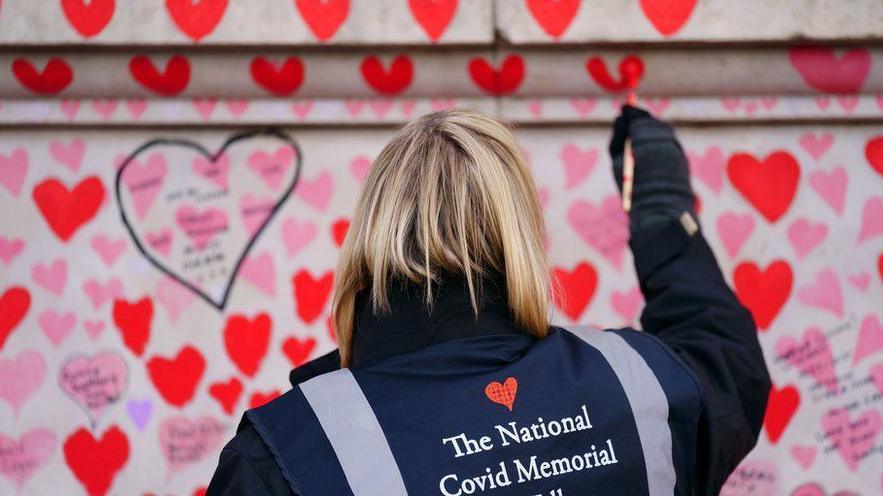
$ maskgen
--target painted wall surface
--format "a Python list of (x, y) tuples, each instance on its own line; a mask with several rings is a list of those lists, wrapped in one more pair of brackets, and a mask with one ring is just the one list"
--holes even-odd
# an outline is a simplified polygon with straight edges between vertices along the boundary
[[(641, 1), (272, 0), (268, 2), (75, 0), (36, 2), (2, 0), (0, 18), (0, 494), (195, 494), (204, 488), (243, 411), (288, 389), (287, 370), (336, 347), (328, 319), (335, 262), (362, 180), (396, 125), (428, 111), (460, 105), (512, 120), (539, 187), (550, 237), (547, 249), (553, 271), (568, 291), (568, 304), (555, 308), (555, 323), (635, 324), (643, 304), (626, 244), (627, 221), (619, 203), (606, 150), (610, 123), (624, 97), (623, 70), (640, 70), (639, 103), (675, 123), (691, 163), (704, 231), (728, 280), (754, 314), (775, 387), (758, 446), (726, 485), (723, 495), (883, 494), (883, 76), (883, 6), (879, 2)], [(811, 39), (822, 45), (790, 44), (792, 39)]]

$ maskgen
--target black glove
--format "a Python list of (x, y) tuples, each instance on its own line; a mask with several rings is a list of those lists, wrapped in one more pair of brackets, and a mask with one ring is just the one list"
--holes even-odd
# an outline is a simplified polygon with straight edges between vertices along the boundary
[(622, 106), (622, 111), (613, 124), (613, 135), (609, 144), (609, 150), (613, 164), (613, 171), (617, 186), (622, 193), (624, 144), (627, 138), (631, 140), (632, 153), (635, 161), (632, 195), (632, 205), (629, 214), (631, 235), (644, 234), (679, 218), (686, 211), (698, 222), (694, 206), (694, 196), (691, 188), (687, 159), (670, 125), (652, 116), (645, 110), (627, 104)]

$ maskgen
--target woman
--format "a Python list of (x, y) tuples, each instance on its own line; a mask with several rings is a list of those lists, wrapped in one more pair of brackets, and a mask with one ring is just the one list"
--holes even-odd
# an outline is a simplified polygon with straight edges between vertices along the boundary
[(551, 285), (544, 250), (544, 225), (534, 182), (510, 130), (501, 122), (478, 113), (456, 110), (428, 114), (402, 127), (374, 161), (362, 191), (337, 267), (333, 317), (341, 348), (291, 372), (292, 390), (267, 405), (245, 413), (236, 436), (225, 446), (207, 494), (364, 495), (453, 495), (716, 494), (731, 471), (754, 446), (764, 415), (770, 383), (751, 316), (726, 284), (697, 223), (685, 156), (670, 127), (637, 107), (625, 106), (615, 125), (610, 147), (618, 188), (622, 189), (622, 155), (626, 138), (631, 139), (636, 171), (630, 220), (630, 244), (646, 305), (641, 318), (643, 333), (629, 328), (603, 331), (582, 327), (561, 328), (549, 325)]

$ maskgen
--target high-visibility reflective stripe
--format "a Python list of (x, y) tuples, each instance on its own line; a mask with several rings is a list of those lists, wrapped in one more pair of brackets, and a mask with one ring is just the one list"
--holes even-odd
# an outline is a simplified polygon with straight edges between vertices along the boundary
[(322, 427), (340, 463), (354, 496), (373, 495), (407, 495), (404, 483), (385, 436), (374, 413), (363, 392), (348, 369), (342, 369), (318, 376), (303, 383), (299, 386)]
[(601, 353), (613, 370), (622, 385), (632, 410), (643, 452), (647, 475), (650, 496), (670, 496), (674, 491), (676, 477), (673, 462), (671, 431), (668, 422), (669, 405), (668, 400), (656, 376), (641, 355), (636, 351), (622, 338), (615, 333), (602, 331), (586, 326), (574, 326), (565, 328), (581, 338)]

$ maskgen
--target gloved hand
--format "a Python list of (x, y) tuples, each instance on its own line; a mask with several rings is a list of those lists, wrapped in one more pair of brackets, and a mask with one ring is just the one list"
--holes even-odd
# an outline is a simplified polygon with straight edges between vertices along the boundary
[(631, 209), (629, 213), (631, 237), (652, 231), (681, 216), (685, 210), (698, 222), (694, 206), (694, 195), (691, 188), (689, 171), (686, 156), (670, 125), (652, 116), (644, 109), (625, 104), (613, 125), (613, 134), (609, 144), (609, 151), (613, 165), (613, 171), (617, 186), (622, 194), (623, 174), (623, 158), (625, 141), (629, 137), (635, 162)]

